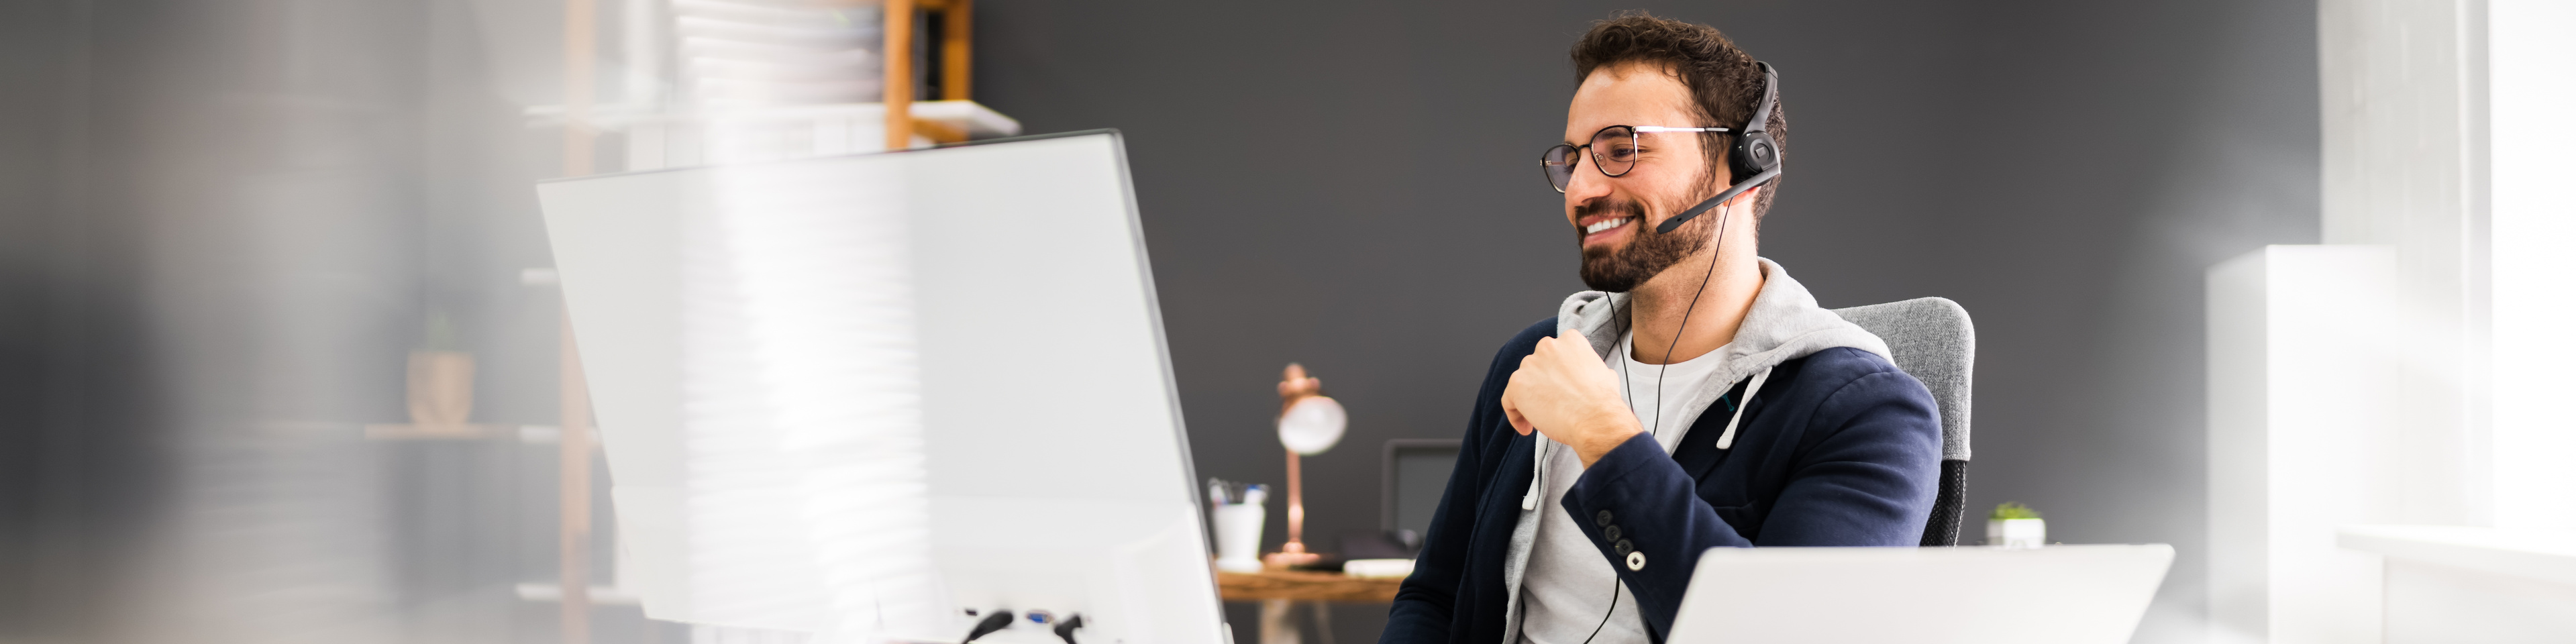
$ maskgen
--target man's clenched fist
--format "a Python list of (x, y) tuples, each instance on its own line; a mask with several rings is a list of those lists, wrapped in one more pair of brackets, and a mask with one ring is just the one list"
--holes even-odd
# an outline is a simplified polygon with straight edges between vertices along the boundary
[(1516, 432), (1526, 435), (1535, 430), (1549, 438), (1575, 448), (1585, 468), (1643, 429), (1620, 393), (1618, 379), (1594, 351), (1588, 340), (1575, 330), (1568, 330), (1558, 337), (1540, 339), (1534, 352), (1523, 359), (1519, 368), (1513, 373), (1500, 402)]

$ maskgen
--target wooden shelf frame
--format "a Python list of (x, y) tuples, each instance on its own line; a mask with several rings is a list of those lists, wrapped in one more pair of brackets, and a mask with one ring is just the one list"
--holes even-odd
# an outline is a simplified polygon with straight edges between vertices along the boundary
[(882, 99), (886, 107), (886, 145), (889, 150), (909, 149), (912, 136), (918, 133), (936, 142), (949, 143), (967, 140), (967, 133), (939, 123), (915, 120), (911, 115), (910, 104), (915, 100), (913, 79), (915, 66), (913, 41), (918, 11), (935, 11), (941, 13), (941, 100), (971, 100), (972, 36), (972, 0), (883, 0), (884, 18), (883, 38), (885, 67)]

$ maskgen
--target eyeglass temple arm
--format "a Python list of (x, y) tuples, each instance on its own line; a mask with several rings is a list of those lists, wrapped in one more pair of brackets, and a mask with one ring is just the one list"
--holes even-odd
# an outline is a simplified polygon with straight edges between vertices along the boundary
[[(1676, 127), (1654, 126), (1631, 126), (1633, 130), (1640, 132), (1730, 132), (1731, 128), (1719, 127)], [(1579, 146), (1568, 143), (1559, 145), (1578, 149), (1590, 146), (1586, 145)]]

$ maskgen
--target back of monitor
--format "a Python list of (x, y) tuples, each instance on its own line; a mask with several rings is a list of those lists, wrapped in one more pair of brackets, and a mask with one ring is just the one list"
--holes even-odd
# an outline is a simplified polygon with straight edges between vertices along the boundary
[[(619, 582), (642, 597), (647, 616), (693, 623), (951, 641), (965, 634), (964, 609), (1083, 613), (1085, 642), (1217, 642), (1224, 636), (1148, 265), (1117, 135), (1100, 133), (921, 151), (598, 177), (547, 183), (540, 190), (569, 313), (608, 457), (620, 545)], [(1041, 626), (1026, 622), (981, 642), (1056, 642)]]
[(1676, 644), (1715, 642), (1804, 642), (1822, 644), (1896, 642), (2000, 644), (2116, 644), (2129, 641), (2172, 560), (2174, 550), (2165, 544), (2053, 546), (2033, 549), (1957, 548), (1715, 548), (1701, 557), (1668, 640)]

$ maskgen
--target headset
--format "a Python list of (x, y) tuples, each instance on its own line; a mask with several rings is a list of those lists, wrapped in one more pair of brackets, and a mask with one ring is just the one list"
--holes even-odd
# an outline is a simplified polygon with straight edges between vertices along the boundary
[(1756, 65), (1763, 72), (1765, 85), (1762, 99), (1728, 151), (1728, 162), (1734, 176), (1746, 177), (1718, 195), (1702, 202), (1661, 223), (1656, 230), (1660, 233), (1671, 233), (1681, 225), (1745, 191), (1774, 181), (1781, 173), (1781, 157), (1776, 141), (1766, 129), (1777, 95), (1778, 74), (1770, 64), (1756, 61)]
[[(1769, 64), (1757, 61), (1756, 65), (1763, 72), (1765, 85), (1762, 99), (1727, 154), (1733, 176), (1748, 176), (1720, 193), (1667, 220), (1656, 228), (1659, 234), (1668, 234), (1687, 221), (1751, 189), (1776, 180), (1782, 171), (1777, 143), (1767, 131), (1767, 123), (1777, 96), (1778, 74)], [(1726, 222), (1733, 208), (1728, 208), (1721, 216), (1721, 222), (1713, 233), (1715, 240), (1709, 267), (1666, 351), (1657, 374), (1656, 420), (1649, 430), (1650, 435), (1659, 436), (1664, 372), (1669, 369), (1671, 355), (1688, 323), (1716, 263), (1715, 253), (1722, 248)], [(1582, 644), (1590, 644), (1615, 613), (1622, 583), (1614, 571), (1614, 585), (1610, 608)], [(1622, 335), (1628, 337), (1627, 347), (1616, 351), (1621, 361), (1618, 369), (1624, 399), (1632, 390), (1626, 381), (1628, 372), (1624, 359), (1635, 340), (1623, 330)], [(1738, 419), (1752, 392), (1749, 388), (1746, 400), (1737, 404)], [(1613, 320), (1624, 320), (1625, 316), (1614, 312)], [(1731, 422), (1727, 434), (1732, 435), (1734, 428)]]

